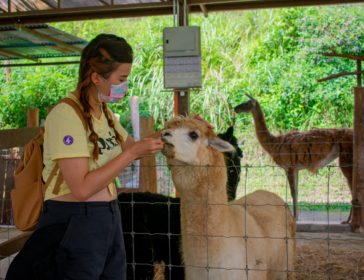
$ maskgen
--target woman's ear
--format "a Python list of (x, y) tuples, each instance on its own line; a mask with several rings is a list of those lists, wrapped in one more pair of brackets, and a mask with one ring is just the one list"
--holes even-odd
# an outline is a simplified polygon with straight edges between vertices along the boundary
[(98, 73), (94, 72), (91, 75), (91, 80), (94, 84), (98, 86), (99, 85), (102, 83), (102, 79), (101, 77)]

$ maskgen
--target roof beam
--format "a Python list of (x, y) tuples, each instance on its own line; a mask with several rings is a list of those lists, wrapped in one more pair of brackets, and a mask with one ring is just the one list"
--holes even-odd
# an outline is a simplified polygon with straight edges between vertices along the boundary
[(3, 55), (7, 57), (14, 57), (27, 59), (37, 62), (39, 62), (39, 60), (35, 58), (28, 56), (22, 54), (11, 50), (0, 49), (0, 55)]
[(208, 12), (205, 4), (200, 4), (200, 6), (201, 10), (205, 17), (208, 17)]
[(48, 6), (48, 7), (53, 9), (57, 9), (57, 6), (50, 2), (51, 1), (42, 0), (38, 0), (41, 2)]
[(99, 2), (105, 5), (110, 5), (107, 1), (101, 0), (99, 0)]
[(11, 67), (11, 68), (16, 67), (25, 67), (32, 66), (30, 67), (37, 66), (46, 66), (63, 65), (74, 64), (78, 64), (81, 62), (79, 61), (60, 61), (56, 62), (55, 61), (51, 62), (47, 62), (31, 63), (22, 63), (4, 64), (0, 65), (0, 68)]
[(56, 48), (62, 52), (75, 52), (79, 53), (83, 50), (81, 48), (71, 45), (68, 44), (56, 38), (50, 36), (46, 34), (40, 32), (34, 29), (32, 29), (20, 24), (17, 24), (16, 27), (18, 29), (34, 36), (48, 41), (56, 44)]
[(92, 19), (113, 18), (134, 17), (138, 17), (158, 15), (169, 15), (173, 14), (173, 2), (153, 2), (151, 3), (143, 3), (123, 5), (114, 5), (90, 7), (72, 8), (63, 8), (55, 10), (45, 10), (22, 12), (9, 13), (1, 15), (0, 25), (7, 25), (17, 23), (35, 23), (58, 22), (66, 21), (87, 20)]
[[(26, 12), (27, 11), (31, 10), (35, 10), (38, 8), (34, 5), (31, 5), (27, 2), (29, 1), (18, 1), (17, 7), (18, 6), (22, 5)], [(16, 5), (15, 2), (14, 4)]]
[[(7, 13), (0, 16), (1, 20), (0, 25), (5, 25), (17, 23), (30, 23), (53, 22), (83, 20), (109, 18), (137, 17), (163, 15), (173, 15), (173, 1), (164, 1), (161, 2), (109, 5), (89, 7), (67, 8), (21, 12)], [(241, 0), (187, 0), (187, 4), (190, 8), (190, 12), (196, 12), (201, 13), (201, 5), (204, 5), (209, 12), (213, 11), (238, 10), (276, 8), (307, 6), (328, 5), (358, 3), (364, 3), (364, 0), (265, 0), (257, 1), (251, 0), (247, 1)]]
[(200, 8), (198, 5), (205, 4), (209, 11), (240, 10), (264, 9), (273, 8), (281, 8), (298, 7), (311, 6), (332, 5), (345, 4), (364, 3), (364, 0), (268, 0), (256, 1), (252, 0), (248, 1), (239, 1), (229, 0), (225, 1), (221, 0), (189, 0), (188, 3), (191, 7), (191, 12), (199, 12)]

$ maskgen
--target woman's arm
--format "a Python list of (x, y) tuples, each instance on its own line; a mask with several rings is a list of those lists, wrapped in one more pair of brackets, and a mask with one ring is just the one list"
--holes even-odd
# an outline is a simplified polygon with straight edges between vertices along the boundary
[(80, 201), (85, 201), (106, 187), (129, 163), (138, 158), (154, 154), (158, 152), (163, 148), (163, 142), (159, 139), (144, 139), (134, 143), (131, 137), (128, 137), (123, 146), (123, 152), (115, 158), (103, 166), (91, 171), (88, 170), (88, 158), (68, 158), (60, 159), (57, 161), (65, 181), (66, 182), (75, 198)]
[(123, 151), (128, 149), (129, 148), (133, 145), (135, 144), (135, 140), (132, 137), (128, 135), (122, 146), (122, 149)]

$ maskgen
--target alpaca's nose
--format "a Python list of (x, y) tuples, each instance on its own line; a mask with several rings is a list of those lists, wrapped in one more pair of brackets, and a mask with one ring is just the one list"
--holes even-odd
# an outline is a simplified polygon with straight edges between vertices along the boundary
[(165, 138), (171, 137), (172, 135), (170, 131), (171, 130), (165, 130), (163, 131), (162, 131), (161, 135), (162, 139)]
[(167, 144), (167, 142), (168, 144), (172, 136), (172, 134), (170, 130), (163, 130), (161, 133), (161, 138), (163, 142)]

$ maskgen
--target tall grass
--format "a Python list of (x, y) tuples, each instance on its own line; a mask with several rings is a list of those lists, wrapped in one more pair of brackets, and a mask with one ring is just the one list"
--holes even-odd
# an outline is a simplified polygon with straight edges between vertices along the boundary
[[(353, 100), (351, 91), (356, 79), (345, 78), (319, 85), (316, 80), (337, 71), (348, 70), (353, 66), (348, 61), (334, 60), (326, 60), (316, 54), (321, 48), (325, 48), (334, 42), (338, 43), (343, 42), (340, 50), (362, 49), (360, 42), (364, 35), (362, 26), (364, 5), (347, 5), (345, 6), (264, 10), (255, 11), (212, 13), (206, 18), (198, 14), (190, 14), (190, 24), (201, 26), (202, 68), (203, 84), (201, 90), (191, 91), (191, 111), (200, 114), (219, 128), (225, 128), (230, 124), (232, 116), (232, 108), (243, 100), (243, 94), (248, 93), (258, 98), (266, 111), (268, 123), (277, 129), (288, 130), (294, 128), (301, 129), (330, 126), (344, 127), (352, 125)], [(164, 120), (172, 116), (173, 93), (163, 89), (162, 28), (173, 26), (173, 16), (143, 18), (99, 20), (51, 24), (57, 28), (89, 40), (100, 33), (113, 33), (125, 37), (133, 46), (135, 53), (135, 61), (131, 77), (129, 95), (140, 95), (141, 111), (154, 117), (158, 127), (162, 127)], [(41, 68), (43, 73), (32, 88), (36, 91), (37, 84), (46, 84), (49, 78), (61, 72), (59, 79), (58, 96), (64, 96), (76, 80), (77, 66), (67, 66), (72, 71), (60, 71), (45, 67)], [(8, 109), (9, 99), (0, 98), (1, 113), (15, 116), (8, 120), (6, 116), (1, 116), (3, 127), (20, 126), (24, 119), (16, 116), (19, 112)], [(25, 84), (20, 80), (8, 85), (1, 80), (1, 95), (8, 92), (21, 95)], [(128, 98), (123, 102), (112, 107), (120, 114), (124, 125), (128, 125)], [(18, 69), (14, 68), (13, 73), (19, 73), (18, 77), (26, 76), (35, 70), (30, 68)], [(39, 103), (37, 98), (32, 98), (32, 102)], [(345, 34), (341, 34), (341, 28), (345, 28)], [(356, 23), (349, 26), (345, 21)], [(327, 30), (327, 35), (321, 31)], [(351, 49), (349, 44), (355, 44)], [(28, 105), (25, 99), (24, 107)]]
[[(190, 15), (190, 24), (201, 26), (202, 68), (203, 82), (202, 89), (190, 91), (191, 112), (199, 113), (216, 127), (219, 132), (224, 131), (233, 120), (233, 107), (247, 99), (243, 93), (248, 93), (256, 97), (262, 105), (269, 126), (274, 133), (297, 129), (303, 130), (313, 127), (348, 127), (352, 125), (353, 106), (352, 89), (356, 81), (349, 77), (321, 84), (317, 83), (316, 79), (341, 71), (353, 71), (350, 61), (329, 59), (318, 55), (319, 50), (339, 45), (338, 51), (363, 50), (364, 27), (364, 5), (346, 5), (342, 6), (212, 13), (206, 18), (201, 15)], [(135, 55), (134, 65), (130, 79), (130, 95), (140, 96), (141, 114), (153, 116), (159, 129), (173, 114), (173, 92), (163, 89), (162, 28), (173, 26), (173, 16), (145, 18), (99, 20), (51, 24), (57, 28), (89, 40), (101, 33), (112, 33), (125, 37), (133, 47)], [(37, 104), (47, 105), (66, 94), (74, 87), (77, 76), (77, 66), (57, 66), (59, 67), (13, 68), (11, 83), (6, 83), (4, 69), (1, 70), (0, 89), (0, 125), (7, 128), (25, 125), (25, 107)], [(254, 134), (250, 115), (237, 115), (236, 128), (240, 139), (244, 140), (243, 174), (238, 193), (245, 192), (244, 185), (248, 192), (261, 188), (272, 190), (288, 200), (290, 196), (283, 170), (275, 166), (268, 155), (261, 148)], [(334, 163), (332, 167), (322, 169), (316, 174), (300, 171), (299, 186), (299, 200), (303, 202), (349, 202), (350, 196), (345, 180)], [(122, 124), (130, 129), (129, 102), (127, 97), (122, 103), (113, 105), (113, 109), (121, 115)], [(47, 104), (45, 99), (51, 99)]]

